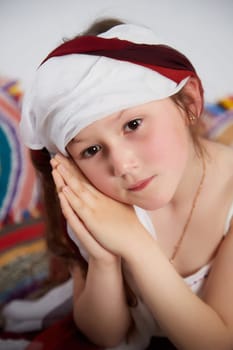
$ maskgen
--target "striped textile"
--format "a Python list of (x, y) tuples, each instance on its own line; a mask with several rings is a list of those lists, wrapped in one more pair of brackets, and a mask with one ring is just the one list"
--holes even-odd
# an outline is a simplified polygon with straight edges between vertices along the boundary
[(20, 117), (20, 105), (22, 94), (18, 82), (5, 79), (0, 79), (0, 229), (4, 226), (10, 223), (19, 223), (28, 217), (39, 217), (38, 205), (39, 201), (38, 192), (38, 185), (33, 167), (30, 161), (28, 150), (24, 146), (21, 141), (19, 133), (18, 125)]
[(35, 172), (30, 159), (29, 151), (23, 144), (20, 138), (18, 125), (20, 118), (20, 114), (22, 93), (18, 81), (0, 78), (0, 311), (4, 304), (15, 298), (23, 298), (32, 294), (39, 290), (48, 277), (48, 258), (44, 235), (45, 228), (41, 213), (39, 186)]
[(31, 296), (44, 286), (43, 285), (48, 278), (49, 272), (49, 259), (46, 245), (44, 237), (44, 223), (42, 219), (33, 219), (24, 222), (24, 224), (11, 226), (6, 230), (2, 230), (0, 238), (0, 309), (5, 304), (11, 300)]

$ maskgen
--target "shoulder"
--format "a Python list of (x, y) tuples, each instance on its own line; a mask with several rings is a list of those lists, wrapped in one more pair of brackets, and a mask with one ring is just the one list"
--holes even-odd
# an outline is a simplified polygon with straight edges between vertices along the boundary
[(232, 308), (228, 305), (232, 305), (233, 285), (232, 273), (233, 259), (233, 227), (231, 227), (227, 236), (225, 236), (218, 250), (218, 252), (214, 261), (209, 275), (205, 284), (203, 296), (205, 301), (214, 309), (219, 313), (226, 324), (228, 324), (229, 328), (233, 330), (233, 325)]
[(210, 181), (212, 189), (213, 197), (210, 196), (213, 201), (218, 208), (219, 214), (223, 213), (223, 218), (228, 215), (229, 224), (228, 227), (228, 233), (223, 240), (219, 247), (217, 256), (215, 260), (214, 265), (218, 266), (218, 269), (225, 271), (227, 266), (233, 266), (233, 196), (233, 148), (229, 146), (224, 145), (218, 142), (206, 141), (207, 148), (207, 157), (211, 165), (210, 168)]
[(218, 157), (219, 159), (215, 161), (217, 161), (219, 165), (216, 170), (221, 181), (222, 181), (223, 191), (226, 195), (226, 199), (228, 199), (228, 203), (232, 206), (233, 206), (233, 148), (225, 145), (218, 144), (218, 148), (219, 152)]
[(220, 245), (215, 259), (211, 273), (216, 276), (215, 277), (216, 281), (217, 286), (219, 282), (219, 288), (221, 284), (222, 285), (224, 289), (224, 285), (229, 284), (230, 280), (232, 281), (230, 285), (231, 285), (231, 290), (233, 294), (233, 281), (232, 277), (233, 255), (233, 226), (231, 225), (229, 229), (229, 233), (224, 238), (223, 236), (222, 242)]
[(228, 187), (228, 190), (232, 191), (232, 201), (233, 199), (233, 147), (228, 146), (220, 143), (207, 140), (204, 141), (204, 146), (206, 150), (207, 159), (209, 164), (211, 165), (212, 176), (214, 179), (216, 174), (219, 181), (219, 185), (222, 185), (222, 189)]
[(212, 214), (217, 216), (219, 220), (220, 225), (225, 225), (225, 231), (228, 230), (231, 219), (233, 221), (233, 213), (233, 148), (229, 146), (224, 145), (220, 143), (204, 140), (204, 146), (206, 151), (207, 167), (207, 176), (206, 189), (205, 193), (206, 201), (209, 207), (214, 208)]
[(206, 150), (210, 157), (216, 157), (217, 161), (220, 157), (220, 159), (226, 162), (230, 165), (231, 164), (232, 166), (233, 162), (233, 147), (228, 145), (222, 144), (222, 143), (210, 140), (204, 139), (203, 142), (203, 144)]

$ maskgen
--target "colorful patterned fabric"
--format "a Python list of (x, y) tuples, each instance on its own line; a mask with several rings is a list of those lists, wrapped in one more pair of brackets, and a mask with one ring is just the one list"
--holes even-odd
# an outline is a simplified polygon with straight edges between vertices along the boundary
[(9, 301), (16, 298), (22, 298), (31, 295), (40, 289), (43, 283), (47, 280), (49, 272), (47, 250), (44, 234), (45, 230), (43, 219), (40, 212), (40, 199), (39, 186), (35, 172), (30, 160), (29, 152), (24, 146), (20, 138), (18, 126), (20, 115), (22, 92), (17, 81), (0, 78), (0, 309)]
[(39, 217), (38, 205), (39, 201), (38, 196), (38, 187), (34, 170), (30, 161), (29, 152), (23, 145), (20, 139), (18, 125), (20, 117), (20, 105), (22, 93), (17, 81), (11, 81), (4, 79), (0, 79), (0, 229), (5, 225), (11, 223), (19, 223), (28, 217)]
[(205, 105), (205, 111), (204, 115), (202, 119), (202, 124), (201, 126), (203, 135), (208, 138), (233, 147), (233, 96), (228, 96), (221, 99), (215, 103), (209, 103)]
[(27, 220), (24, 224), (11, 226), (7, 230), (1, 231), (0, 242), (0, 308), (8, 302), (14, 299), (31, 296), (43, 287), (44, 282), (47, 280), (49, 271), (48, 260), (49, 262), (48, 255), (44, 237), (44, 223), (42, 219), (35, 220)]

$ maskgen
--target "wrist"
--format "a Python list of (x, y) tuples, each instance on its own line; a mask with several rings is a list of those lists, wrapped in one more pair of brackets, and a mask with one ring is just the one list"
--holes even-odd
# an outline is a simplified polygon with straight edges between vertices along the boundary
[(156, 240), (151, 236), (143, 226), (142, 230), (138, 231), (138, 234), (135, 230), (135, 239), (130, 243), (132, 244), (127, 244), (122, 255), (122, 259), (127, 263), (135, 261), (141, 261), (144, 253), (144, 251), (146, 255), (146, 252), (150, 251), (151, 247), (157, 244)]
[(96, 258), (98, 257), (90, 256), (89, 259), (89, 265), (93, 265), (99, 268), (105, 268), (103, 269), (110, 268), (111, 268), (115, 266), (121, 266), (121, 257), (116, 255), (110, 254), (103, 256)]

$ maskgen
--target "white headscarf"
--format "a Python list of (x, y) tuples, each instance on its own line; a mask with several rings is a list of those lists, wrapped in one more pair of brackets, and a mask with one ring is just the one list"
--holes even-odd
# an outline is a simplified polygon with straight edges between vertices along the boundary
[[(168, 97), (179, 91), (185, 84), (188, 78), (183, 79), (179, 84), (152, 70), (139, 65), (106, 57), (81, 54), (72, 54), (64, 56), (54, 57), (49, 59), (38, 68), (30, 89), (26, 92), (23, 103), (22, 116), (20, 126), (22, 138), (27, 146), (32, 149), (41, 149), (45, 147), (52, 153), (60, 152), (67, 156), (66, 146), (79, 131), (92, 123), (114, 113), (143, 103)], [(146, 27), (130, 24), (121, 24), (98, 36), (106, 38), (118, 38), (137, 43), (152, 44), (160, 44), (153, 32)]]

